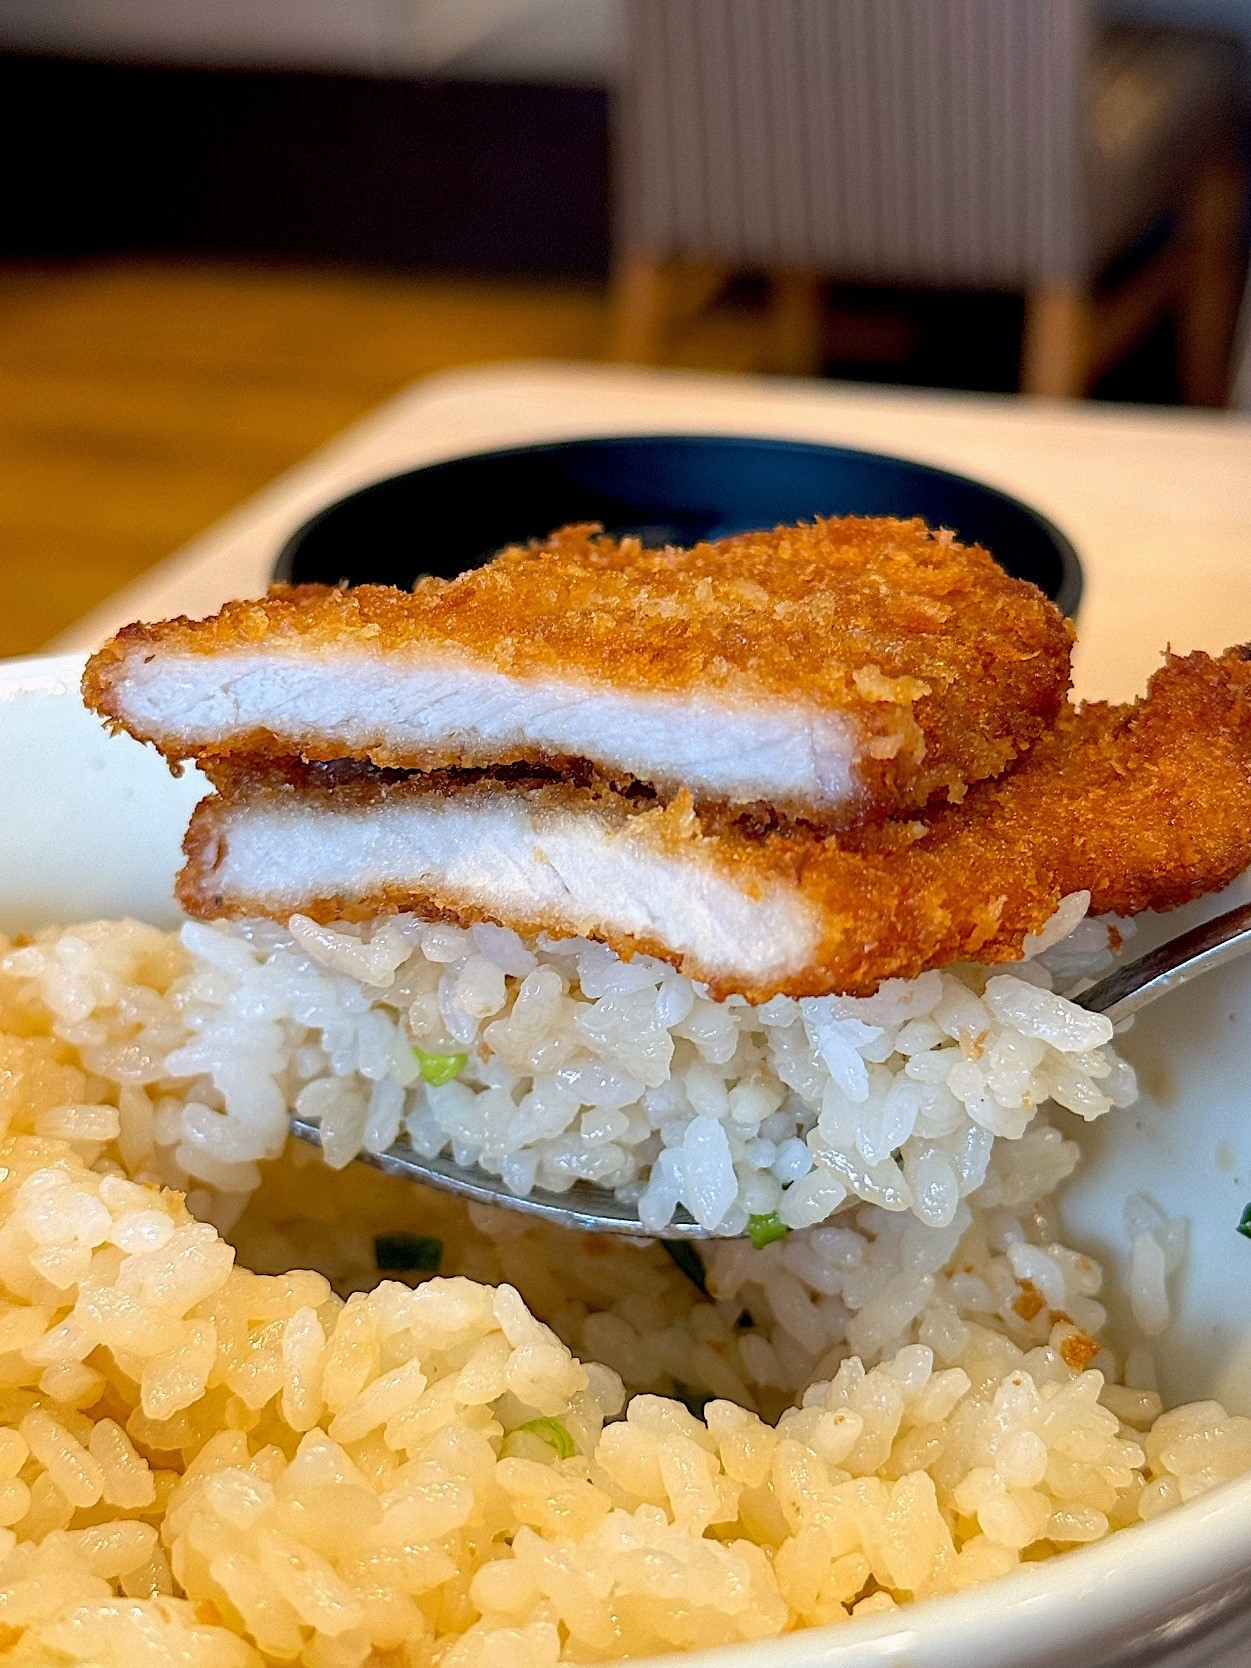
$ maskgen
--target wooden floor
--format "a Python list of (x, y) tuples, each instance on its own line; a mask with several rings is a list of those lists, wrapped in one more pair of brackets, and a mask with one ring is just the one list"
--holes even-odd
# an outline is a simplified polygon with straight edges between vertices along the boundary
[[(200, 531), (367, 410), (415, 378), (444, 368), (501, 359), (544, 357), (592, 359), (602, 356), (607, 333), (607, 297), (593, 287), (393, 277), (149, 261), (79, 266), (46, 272), (0, 268), (0, 656), (33, 652), (87, 609)], [(695, 368), (756, 369), (765, 350), (760, 321), (730, 308), (711, 314), (674, 359)]]

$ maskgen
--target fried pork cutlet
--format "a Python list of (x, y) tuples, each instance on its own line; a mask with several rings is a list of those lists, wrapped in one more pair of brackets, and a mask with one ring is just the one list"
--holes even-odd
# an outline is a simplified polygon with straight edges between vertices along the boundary
[(665, 957), (724, 996), (870, 994), (887, 977), (908, 977), (957, 960), (1010, 961), (1068, 893), (1088, 889), (1095, 914), (1171, 908), (1231, 882), (1251, 861), (1251, 653), (1232, 651), (1217, 661), (1201, 654), (1168, 660), (1135, 706), (1073, 708), (1009, 775), (971, 789), (961, 806), (940, 806), (913, 823), (888, 823), (843, 837), (800, 828), (754, 834), (726, 814), (698, 817), (684, 794), (666, 808), (638, 806), (619, 794), (555, 784), (403, 777), (356, 766), (213, 766), (219, 790), (196, 808), (178, 894), (187, 910), (203, 918), (305, 913), (319, 920), (363, 919), (394, 910), (597, 938), (624, 955), (641, 950)]
[(957, 800), (968, 783), (997, 774), (1054, 722), (1068, 687), (1071, 628), (1036, 588), (1007, 576), (987, 553), (912, 521), (846, 518), (662, 551), (571, 526), (537, 546), (512, 549), (454, 580), (422, 579), (412, 594), (384, 587), (275, 589), (264, 601), (230, 603), (214, 619), (129, 626), (91, 660), (83, 683), (87, 705), (176, 761), (208, 754), (366, 760), (380, 767), (425, 771), (527, 762), (568, 772), (572, 761), (588, 761), (607, 782), (643, 781), (669, 794), (686, 787), (700, 805), (761, 803), (837, 825), (918, 808), (939, 793)]

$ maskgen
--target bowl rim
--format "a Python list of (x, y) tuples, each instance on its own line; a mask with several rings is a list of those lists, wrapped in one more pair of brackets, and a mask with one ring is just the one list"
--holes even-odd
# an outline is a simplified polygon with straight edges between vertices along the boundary
[[(1153, 1635), (1181, 1638), (1218, 1626), (1230, 1613), (1239, 1577), (1243, 1604), (1251, 1584), (1251, 1473), (1246, 1473), (1158, 1516), (964, 1591), (921, 1600), (888, 1613), (751, 1641), (647, 1658), (656, 1668), (782, 1668), (984, 1668), (1006, 1668), (1096, 1646), (1101, 1661), (1131, 1640), (1147, 1644)], [(32, 699), (79, 702), (78, 686), (85, 657), (77, 652), (0, 660), (0, 715)]]
[(573, 451), (592, 446), (630, 446), (642, 443), (678, 446), (716, 444), (731, 448), (812, 454), (854, 462), (886, 463), (915, 471), (931, 479), (970, 489), (1013, 509), (1035, 525), (1054, 550), (1060, 564), (1061, 578), (1054, 601), (1066, 617), (1075, 618), (1084, 592), (1084, 568), (1070, 537), (1040, 510), (1006, 490), (960, 472), (897, 454), (824, 442), (742, 434), (675, 432), (654, 433), (638, 432), (587, 436), (462, 453), (382, 476), (328, 502), (287, 536), (275, 559), (270, 580), (275, 583), (289, 583), (302, 545), (327, 518), (382, 487), (425, 476), (458, 464), (542, 456)]
[[(963, 1668), (1014, 1668), (1054, 1661), (1058, 1652), (1098, 1649), (1097, 1657), (1074, 1656), (1074, 1668), (1123, 1660), (1121, 1653), (1132, 1641), (1146, 1647), (1153, 1634), (1176, 1631), (1175, 1644), (1220, 1625), (1235, 1607), (1217, 1597), (1239, 1577), (1251, 1589), (1251, 1476), (1248, 1472), (1147, 1522), (1129, 1525), (1094, 1543), (1077, 1546), (963, 1591), (912, 1602), (882, 1615), (799, 1630), (755, 1641), (646, 1659), (650, 1668), (710, 1668), (714, 1661), (728, 1668), (727, 1651), (733, 1649), (733, 1668), (779, 1668), (778, 1647), (785, 1641), (785, 1668)], [(1153, 1654), (1134, 1659), (1143, 1663), (1168, 1660)], [(1182, 1624), (1193, 1617), (1194, 1628), (1182, 1633)]]

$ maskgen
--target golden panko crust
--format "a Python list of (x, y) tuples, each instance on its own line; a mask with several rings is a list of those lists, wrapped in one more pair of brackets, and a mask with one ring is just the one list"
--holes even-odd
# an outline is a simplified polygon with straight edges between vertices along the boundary
[[(591, 526), (570, 526), (531, 546), (513, 548), (453, 580), (423, 578), (411, 594), (384, 586), (275, 588), (264, 600), (231, 602), (210, 620), (127, 626), (89, 662), (82, 687), (88, 706), (177, 759), (201, 755), (192, 738), (127, 723), (124, 697), (128, 666), (153, 654), (354, 650), (380, 656), (448, 652), (517, 678), (551, 676), (637, 692), (722, 696), (730, 703), (781, 702), (850, 718), (865, 752), (854, 819), (910, 811), (942, 793), (958, 799), (968, 783), (998, 774), (1054, 722), (1068, 687), (1072, 628), (1038, 589), (1007, 575), (986, 551), (931, 531), (919, 520), (847, 517), (660, 551), (604, 536)], [(367, 753), (371, 762), (387, 768), (420, 769), (526, 761), (563, 767), (569, 762), (510, 745), (503, 757), (472, 757), (462, 751), (405, 753), (380, 745)], [(334, 739), (309, 732), (294, 738), (253, 731), (216, 750), (325, 760), (336, 755)]]
[[(202, 918), (266, 914), (263, 897), (217, 896), (214, 873), (233, 809), (258, 797), (297, 795), (333, 805), (368, 805), (395, 795), (526, 793), (539, 811), (575, 806), (724, 869), (745, 889), (790, 885), (820, 911), (824, 937), (808, 967), (773, 982), (735, 981), (675, 956), (664, 944), (600, 935), (620, 954), (646, 952), (677, 962), (689, 976), (709, 980), (715, 996), (870, 994), (887, 977), (907, 978), (956, 961), (1004, 962), (1020, 958), (1026, 935), (1040, 929), (1066, 894), (1088, 889), (1094, 914), (1168, 910), (1228, 884), (1251, 863), (1251, 650), (1232, 650), (1217, 660), (1203, 654), (1168, 659), (1137, 704), (1069, 708), (1055, 730), (1006, 777), (974, 787), (961, 805), (936, 807), (923, 818), (834, 837), (803, 826), (755, 832), (739, 817), (698, 815), (682, 800), (664, 808), (591, 788), (517, 778), (408, 777), (351, 765), (324, 767), (237, 760), (212, 767), (219, 791), (196, 808), (178, 895), (187, 911)], [(301, 900), (301, 910), (320, 921), (357, 920), (400, 909), (468, 924), (490, 913), (430, 888)], [(559, 929), (558, 921), (507, 920), (499, 923), (523, 932)]]

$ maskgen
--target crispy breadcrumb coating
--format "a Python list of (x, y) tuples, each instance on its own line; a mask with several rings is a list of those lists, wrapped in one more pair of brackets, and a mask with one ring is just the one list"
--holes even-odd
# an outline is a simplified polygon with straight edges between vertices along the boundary
[[(589, 934), (627, 955), (640, 950), (667, 958), (723, 996), (869, 994), (883, 981), (966, 959), (997, 962), (1019, 958), (1026, 935), (1041, 928), (1065, 894), (1088, 889), (1095, 914), (1170, 909), (1230, 883), (1251, 861), (1251, 650), (1231, 650), (1221, 657), (1170, 657), (1135, 705), (1068, 708), (1057, 728), (1008, 775), (972, 788), (962, 804), (935, 807), (925, 817), (838, 836), (801, 826), (758, 828), (725, 813), (698, 816), (685, 795), (667, 806), (565, 783), (494, 777), (411, 777), (355, 765), (313, 766), (235, 760), (211, 766), (219, 791), (196, 808), (178, 895), (190, 913), (205, 918), (303, 912), (325, 922), (408, 909), (466, 924), (488, 918), (522, 931)], [(623, 866), (620, 896), (582, 899), (562, 891), (529, 916), (493, 912), (487, 891), (450, 884), (446, 873), (403, 874), (403, 855), (388, 881), (295, 892), (292, 877), (266, 872), (224, 879), (232, 841), (252, 817), (289, 815), (300, 840), (331, 834), (354, 818), (364, 840), (384, 809), (437, 812), (441, 804), (487, 818), (522, 809), (538, 866), (545, 836), (592, 822), (599, 845), (620, 848)], [(654, 928), (644, 935), (621, 929), (637, 899), (627, 894), (650, 857), (657, 875), (676, 862), (694, 898), (718, 883), (758, 906), (761, 928), (811, 922), (806, 948), (781, 966), (729, 944), (696, 954), (681, 944), (686, 918), (675, 907), (671, 931), (652, 899), (645, 899)], [(375, 860), (362, 844), (361, 864)]]
[(998, 774), (1053, 724), (1068, 688), (1071, 627), (1034, 586), (1008, 577), (987, 552), (913, 521), (848, 517), (660, 551), (572, 526), (449, 581), (425, 577), (410, 593), (379, 586), (275, 588), (265, 600), (232, 602), (212, 619), (129, 626), (92, 658), (82, 684), (87, 705), (177, 761), (208, 754), (368, 760), (382, 768), (430, 770), (527, 762), (566, 771), (586, 759), (614, 786), (641, 779), (670, 794), (686, 786), (701, 806), (758, 804), (840, 825), (917, 809), (939, 794), (958, 800), (969, 783)]

